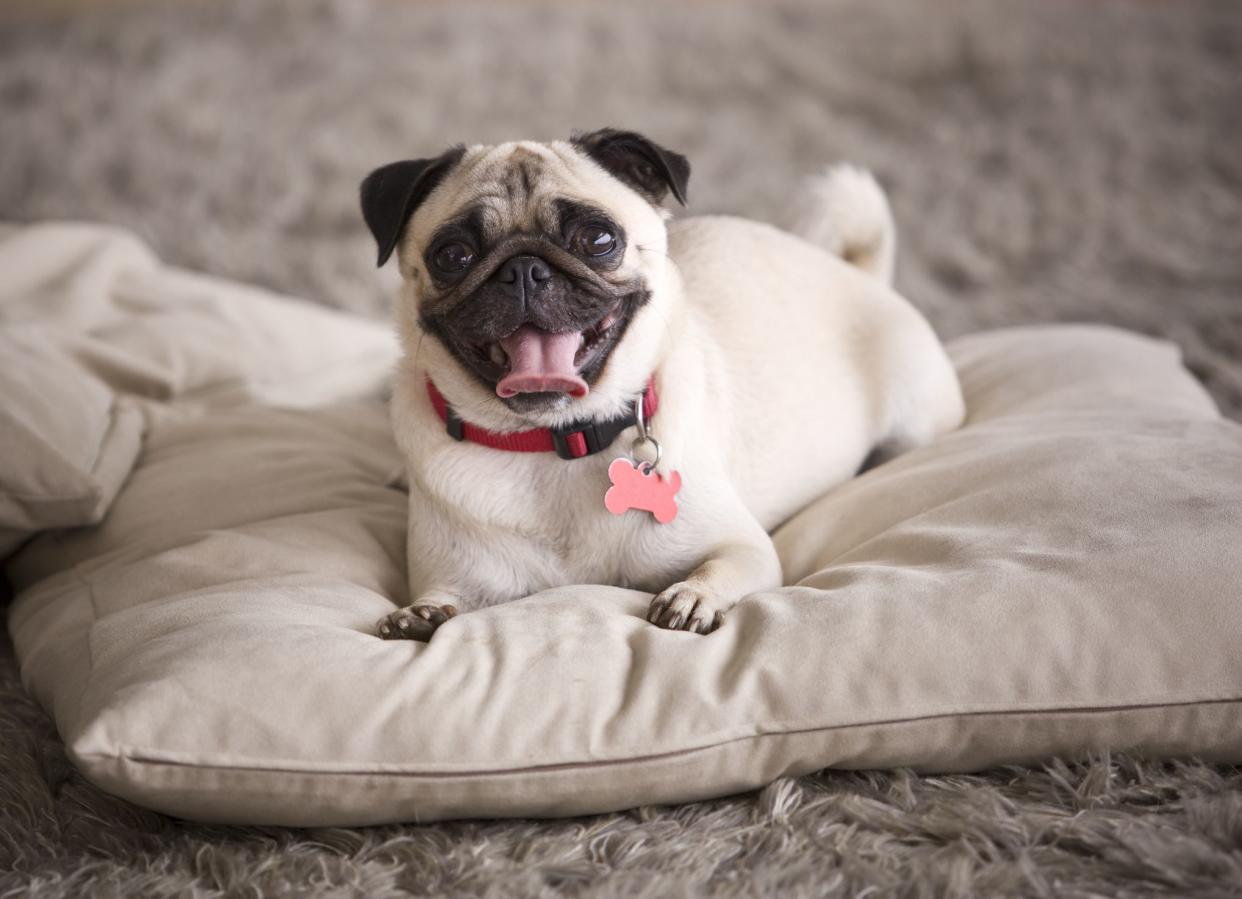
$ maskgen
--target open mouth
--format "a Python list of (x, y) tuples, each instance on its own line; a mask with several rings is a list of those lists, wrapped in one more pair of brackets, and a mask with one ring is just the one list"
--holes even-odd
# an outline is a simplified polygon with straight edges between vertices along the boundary
[(472, 345), (470, 349), (493, 377), (497, 395), (503, 399), (513, 398), (521, 394), (563, 393), (576, 398), (586, 397), (590, 389), (584, 373), (591, 371), (612, 344), (620, 330), (622, 304), (618, 300), (599, 320), (585, 330), (550, 332), (530, 323), (524, 324), (507, 336), (497, 341)]

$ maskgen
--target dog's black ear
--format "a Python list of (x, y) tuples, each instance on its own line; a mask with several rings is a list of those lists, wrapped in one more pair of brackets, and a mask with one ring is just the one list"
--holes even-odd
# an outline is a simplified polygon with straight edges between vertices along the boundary
[(458, 145), (436, 158), (395, 162), (378, 168), (364, 179), (360, 188), (362, 215), (378, 246), (378, 265), (383, 266), (397, 245), (405, 226), (418, 207), (464, 154), (465, 148)]
[(687, 204), (687, 186), (690, 173), (690, 164), (684, 156), (664, 148), (644, 136), (634, 132), (606, 128), (586, 134), (575, 134), (570, 141), (614, 176), (634, 188), (655, 204), (660, 204), (670, 189), (674, 196), (683, 206)]

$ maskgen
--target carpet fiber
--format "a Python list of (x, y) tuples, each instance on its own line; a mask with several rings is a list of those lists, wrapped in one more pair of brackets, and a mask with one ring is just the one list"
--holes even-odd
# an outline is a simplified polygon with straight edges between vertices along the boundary
[[(357, 0), (63, 3), (19, 3), (0, 16), (0, 219), (96, 219), (135, 228), (169, 261), (373, 315), (386, 315), (393, 274), (372, 270), (373, 251), (356, 209), (356, 184), (373, 166), (462, 142), (553, 136), (608, 124), (641, 129), (692, 158), (691, 208), (778, 219), (798, 175), (841, 157), (872, 166), (892, 193), (902, 238), (897, 283), (947, 337), (994, 326), (1045, 321), (1106, 321), (1177, 340), (1223, 409), (1242, 418), (1242, 4), (1228, 2), (1127, 0), (889, 0), (751, 4), (452, 3)], [(1242, 895), (1242, 777), (1236, 769), (1115, 755), (954, 777), (827, 772), (729, 800), (567, 821), (517, 821), (314, 831), (189, 826), (118, 802), (89, 786), (70, 768), (49, 721), (22, 691), (8, 638), (0, 641), (0, 896), (549, 895), (653, 896), (1225, 896)]]

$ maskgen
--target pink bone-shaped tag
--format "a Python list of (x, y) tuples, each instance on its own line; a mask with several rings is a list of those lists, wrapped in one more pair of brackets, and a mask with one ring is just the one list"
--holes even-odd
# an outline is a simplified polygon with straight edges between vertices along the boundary
[(650, 512), (658, 523), (665, 524), (671, 522), (679, 514), (675, 496), (681, 486), (681, 477), (678, 471), (671, 471), (668, 480), (658, 473), (637, 467), (627, 458), (617, 458), (609, 465), (608, 474), (612, 485), (605, 494), (604, 503), (608, 511), (616, 515), (621, 515), (631, 508)]

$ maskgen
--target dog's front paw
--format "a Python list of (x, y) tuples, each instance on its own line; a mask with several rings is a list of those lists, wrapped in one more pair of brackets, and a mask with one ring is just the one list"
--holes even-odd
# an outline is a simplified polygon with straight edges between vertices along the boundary
[(646, 620), (663, 628), (688, 631), (700, 634), (707, 634), (719, 627), (728, 605), (720, 600), (714, 592), (704, 585), (687, 580), (671, 586), (653, 599)]
[(376, 626), (377, 634), (381, 639), (390, 640), (404, 639), (427, 642), (440, 625), (457, 614), (457, 609), (451, 605), (415, 604), (397, 610), (380, 619)]

